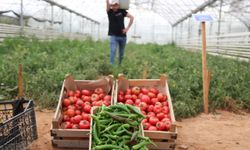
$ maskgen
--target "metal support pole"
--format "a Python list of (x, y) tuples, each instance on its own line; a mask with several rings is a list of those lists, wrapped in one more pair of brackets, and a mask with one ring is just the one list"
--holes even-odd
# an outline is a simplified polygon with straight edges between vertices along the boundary
[(100, 24), (98, 24), (98, 40), (100, 40)]
[(190, 43), (191, 33), (191, 18), (189, 18), (188, 23), (188, 34), (187, 39), (188, 37), (188, 43)]
[(181, 26), (180, 32), (181, 32), (180, 38), (182, 41), (183, 31), (183, 23), (182, 21)]
[(69, 23), (70, 27), (70, 34), (72, 31), (72, 13), (70, 11), (70, 23), (69, 21), (70, 25)]
[(217, 49), (216, 49), (218, 54), (219, 51), (219, 38), (220, 34), (221, 30), (220, 32), (221, 28), (221, 16), (222, 8), (223, 0), (220, 0), (220, 4), (219, 15), (218, 24), (217, 37)]
[(222, 8), (223, 0), (220, 0), (220, 5), (219, 14), (218, 27), (217, 35), (219, 36), (221, 31), (221, 16)]
[(82, 27), (82, 32), (84, 35), (84, 24), (85, 26), (84, 22), (84, 18), (83, 17), (82, 24), (83, 24)]
[(52, 4), (51, 5), (51, 28), (53, 28), (54, 22), (54, 8)]
[(61, 16), (62, 14), (61, 22), (62, 20), (61, 27), (63, 33), (64, 31), (64, 21), (63, 23), (64, 17), (64, 9), (62, 9)]
[(24, 26), (23, 13), (23, 0), (21, 0), (20, 8), (21, 6), (20, 10), (21, 8), (20, 21), (20, 26), (21, 26), (20, 30), (21, 36), (23, 33)]
[(174, 34), (174, 28), (175, 27), (171, 26), (171, 44), (175, 43), (174, 42), (174, 36), (173, 38)]

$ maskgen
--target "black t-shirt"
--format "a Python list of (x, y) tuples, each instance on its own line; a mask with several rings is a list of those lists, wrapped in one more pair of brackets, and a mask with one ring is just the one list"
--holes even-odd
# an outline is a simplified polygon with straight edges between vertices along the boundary
[(126, 34), (123, 34), (122, 31), (125, 27), (124, 24), (124, 18), (127, 14), (127, 11), (123, 9), (119, 9), (115, 12), (111, 9), (107, 12), (108, 14), (109, 24), (109, 28), (108, 35), (122, 36), (126, 36)]

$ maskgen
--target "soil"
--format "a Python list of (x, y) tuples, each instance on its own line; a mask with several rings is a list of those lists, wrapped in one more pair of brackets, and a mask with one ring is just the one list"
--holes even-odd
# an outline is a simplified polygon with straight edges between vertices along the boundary
[[(179, 150), (227, 150), (250, 150), (250, 141), (249, 143), (250, 135), (250, 113), (240, 114), (235, 114), (230, 112), (218, 110), (216, 113), (207, 115), (201, 114), (194, 118), (184, 119), (181, 121), (177, 122), (178, 128), (178, 135), (176, 149)], [(65, 149), (56, 148), (52, 146), (50, 133), (51, 123), (54, 112), (49, 110), (36, 110), (36, 117), (38, 133), (38, 139), (28, 146), (28, 150), (63, 150)]]

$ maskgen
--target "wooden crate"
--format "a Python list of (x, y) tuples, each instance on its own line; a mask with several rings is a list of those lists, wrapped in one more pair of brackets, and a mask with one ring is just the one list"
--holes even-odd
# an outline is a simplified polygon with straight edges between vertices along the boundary
[(148, 148), (154, 150), (163, 150), (174, 149), (175, 147), (175, 141), (177, 138), (177, 130), (175, 117), (172, 104), (171, 96), (169, 90), (169, 88), (166, 75), (162, 75), (161, 74), (160, 79), (126, 79), (122, 74), (118, 76), (118, 80), (117, 80), (115, 93), (114, 98), (114, 103), (117, 103), (118, 93), (121, 90), (125, 90), (128, 88), (135, 86), (148, 88), (152, 87), (156, 88), (161, 92), (167, 95), (167, 96), (172, 124), (169, 131), (152, 131), (144, 130), (144, 135), (154, 141), (157, 146), (149, 145)]
[(80, 90), (87, 89), (91, 91), (92, 91), (96, 88), (100, 87), (104, 89), (105, 92), (111, 95), (111, 106), (113, 103), (114, 87), (114, 83), (113, 76), (104, 77), (98, 80), (74, 80), (72, 76), (68, 75), (65, 79), (62, 86), (60, 95), (56, 111), (54, 116), (53, 116), (51, 129), (52, 143), (54, 146), (62, 148), (77, 148), (88, 149), (89, 143), (90, 130), (76, 129), (62, 129), (61, 127), (61, 123), (63, 118), (62, 111), (62, 102), (66, 95), (68, 89), (69, 90)]

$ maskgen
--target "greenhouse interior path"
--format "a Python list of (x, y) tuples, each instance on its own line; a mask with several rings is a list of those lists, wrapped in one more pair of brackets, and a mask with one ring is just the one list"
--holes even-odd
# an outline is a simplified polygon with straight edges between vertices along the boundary
[[(191, 150), (250, 150), (250, 145), (249, 141), (250, 137), (250, 114), (236, 114), (225, 111), (219, 111), (215, 112), (217, 113), (206, 115), (202, 114), (194, 118), (184, 119), (178, 123), (178, 133), (177, 150), (182, 150), (186, 149)], [(39, 139), (35, 141), (29, 146), (28, 150), (62, 150), (64, 149), (52, 148), (50, 140), (51, 140), (50, 133), (51, 122), (54, 112), (49, 110), (37, 110), (36, 113), (37, 118), (38, 134)]]

